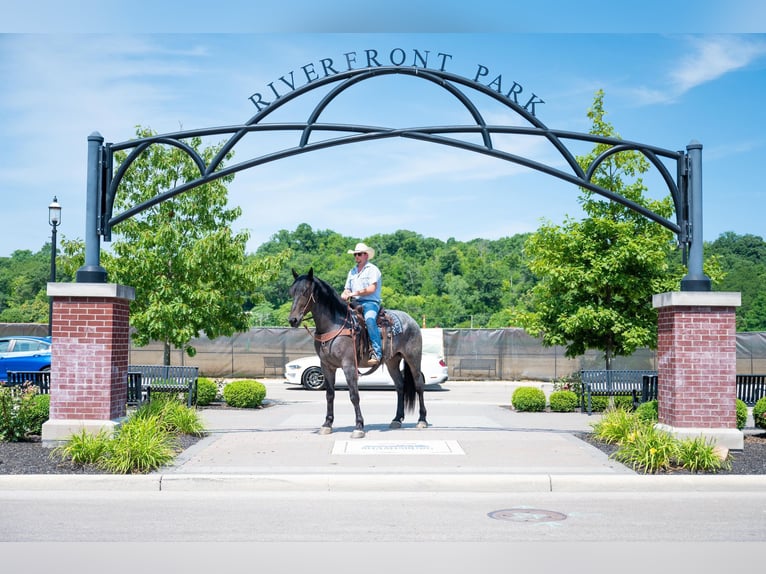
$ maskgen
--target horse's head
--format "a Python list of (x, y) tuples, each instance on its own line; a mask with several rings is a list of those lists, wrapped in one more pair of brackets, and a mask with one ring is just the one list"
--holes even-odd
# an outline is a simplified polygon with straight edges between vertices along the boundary
[(292, 272), (294, 277), (294, 281), (289, 290), (289, 294), (293, 301), (288, 319), (289, 323), (292, 327), (298, 327), (306, 314), (312, 310), (315, 299), (314, 293), (315, 285), (312, 266), (307, 274), (299, 276), (293, 268)]

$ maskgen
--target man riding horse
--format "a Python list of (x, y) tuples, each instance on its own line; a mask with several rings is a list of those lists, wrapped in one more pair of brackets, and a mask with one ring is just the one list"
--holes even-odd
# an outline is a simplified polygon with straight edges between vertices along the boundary
[(377, 323), (377, 317), (381, 304), (381, 273), (378, 267), (369, 262), (375, 255), (374, 249), (361, 242), (347, 252), (354, 255), (356, 263), (348, 273), (344, 289), (340, 296), (345, 302), (353, 297), (362, 308), (366, 326), (372, 348), (367, 363), (370, 366), (378, 365), (382, 357), (382, 348), (381, 335)]

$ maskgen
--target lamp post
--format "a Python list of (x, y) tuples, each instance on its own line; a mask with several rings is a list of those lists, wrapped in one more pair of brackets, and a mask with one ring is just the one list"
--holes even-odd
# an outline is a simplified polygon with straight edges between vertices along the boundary
[[(56, 195), (54, 196), (53, 201), (48, 207), (49, 211), (49, 223), (52, 227), (51, 246), (50, 283), (56, 281), (56, 241), (57, 227), (61, 221), (61, 207), (57, 201)], [(48, 335), (52, 337), (53, 297), (49, 298), (49, 310)]]

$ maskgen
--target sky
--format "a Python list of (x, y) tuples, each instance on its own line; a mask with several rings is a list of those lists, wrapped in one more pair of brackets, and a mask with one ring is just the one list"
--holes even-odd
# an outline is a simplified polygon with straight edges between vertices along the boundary
[[(436, 67), (438, 54), (449, 54), (447, 71), (469, 79), (486, 70), (480, 81), (509, 90), (514, 83), (544, 102), (535, 106), (536, 118), (549, 128), (586, 133), (590, 128), (587, 112), (597, 91), (603, 90), (606, 119), (622, 138), (671, 150), (683, 150), (694, 141), (703, 144), (703, 238), (710, 242), (725, 232), (766, 236), (766, 193), (762, 175), (766, 157), (766, 110), (766, 5), (756, 0), (677, 2), (612, 3), (607, 14), (603, 2), (497, 2), (480, 0), (470, 3), (390, 1), (384, 10), (344, 1), (306, 2), (289, 0), (263, 11), (254, 2), (179, 2), (114, 4), (81, 0), (74, 9), (57, 2), (10, 2), (0, 23), (0, 258), (25, 249), (38, 251), (51, 239), (46, 210), (55, 195), (63, 210), (59, 238), (85, 238), (87, 137), (95, 131), (114, 144), (133, 138), (138, 125), (160, 132), (245, 124), (257, 111), (251, 97), (310, 65), (319, 70), (323, 59), (343, 62), (350, 51), (361, 61), (366, 50), (376, 50), (385, 64), (392, 54), (429, 53), (430, 67)], [(533, 231), (544, 221), (560, 224), (568, 217), (579, 218), (578, 187), (512, 163), (445, 146), (396, 138), (331, 148), (276, 161), (241, 172), (229, 186), (229, 201), (244, 211), (235, 228), (250, 232), (250, 253), (280, 230), (292, 231), (303, 222), (318, 230), (332, 230), (358, 240), (403, 229), (444, 240), (493, 239)], [(320, 121), (395, 127), (472, 124), (465, 108), (438, 86), (408, 76), (388, 76), (359, 83), (326, 109)], [(499, 148), (563, 169), (561, 158), (538, 138), (496, 138)], [(254, 136), (235, 149), (235, 162), (296, 145), (297, 135)], [(490, 125), (520, 125), (518, 114), (468, 89), (467, 93)], [(314, 91), (281, 108), (269, 121), (305, 122), (319, 98)], [(655, 171), (645, 176), (649, 197), (663, 197), (669, 192)], [(588, 153), (590, 146), (571, 141), (572, 154)]]

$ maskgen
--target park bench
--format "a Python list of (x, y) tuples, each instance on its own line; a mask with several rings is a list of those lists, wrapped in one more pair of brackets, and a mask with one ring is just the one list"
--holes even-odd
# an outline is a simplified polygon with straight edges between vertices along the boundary
[(484, 372), (489, 377), (496, 376), (496, 359), (492, 358), (461, 358), (455, 370), (455, 376), (463, 376), (464, 372)]
[(38, 387), (39, 394), (49, 394), (50, 390), (50, 370), (44, 371), (7, 371), (7, 386), (19, 386), (30, 383)]
[(766, 375), (762, 374), (749, 374), (747, 375), (736, 375), (737, 398), (741, 400), (751, 407), (760, 399), (766, 396)]
[(264, 356), (264, 374), (266, 374), (266, 370), (272, 370), (274, 375), (279, 375), (284, 371), (284, 367), (286, 363), (290, 361), (289, 357), (281, 355), (275, 356)]
[[(28, 383), (36, 385), (40, 394), (50, 394), (50, 371), (7, 371), (8, 379), (7, 384), (10, 386), (20, 386)], [(135, 405), (140, 403), (147, 398), (142, 394), (140, 373), (136, 378), (135, 374), (128, 373), (127, 405)]]
[(196, 394), (196, 386), (198, 375), (198, 367), (184, 366), (150, 365), (128, 365), (128, 379), (139, 380), (142, 396), (146, 400), (151, 400), (151, 395), (158, 392), (169, 393), (185, 393), (188, 407), (193, 405)]
[(632, 396), (635, 405), (650, 399), (646, 398), (650, 395), (650, 389), (644, 386), (650, 384), (651, 379), (644, 379), (645, 376), (656, 376), (656, 371), (644, 370), (580, 370), (582, 386), (580, 392), (580, 407), (587, 410), (588, 414), (592, 415), (592, 396)]

